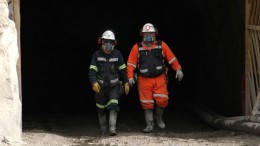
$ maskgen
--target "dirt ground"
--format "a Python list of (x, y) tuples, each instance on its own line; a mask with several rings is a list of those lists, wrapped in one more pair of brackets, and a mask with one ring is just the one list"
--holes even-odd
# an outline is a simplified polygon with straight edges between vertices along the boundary
[(162, 130), (155, 125), (155, 132), (147, 134), (142, 133), (142, 129), (145, 127), (145, 123), (142, 111), (138, 112), (126, 113), (123, 111), (119, 112), (118, 117), (118, 124), (117, 126), (118, 136), (99, 136), (99, 126), (97, 116), (94, 112), (92, 115), (78, 114), (68, 114), (36, 115), (26, 115), (23, 120), (23, 142), (22, 146), (260, 146), (260, 137), (257, 135), (240, 132), (231, 131), (220, 129), (213, 129), (204, 124), (193, 115), (189, 114), (186, 112), (166, 110), (164, 117), (164, 120), (166, 124), (166, 129)]

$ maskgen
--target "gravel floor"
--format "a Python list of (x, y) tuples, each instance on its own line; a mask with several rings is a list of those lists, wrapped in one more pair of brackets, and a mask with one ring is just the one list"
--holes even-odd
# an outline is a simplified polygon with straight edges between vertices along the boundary
[(155, 132), (147, 134), (142, 133), (142, 129), (145, 127), (145, 123), (142, 111), (135, 113), (124, 113), (122, 110), (118, 115), (118, 123), (117, 127), (118, 135), (113, 137), (109, 136), (99, 136), (99, 130), (98, 120), (96, 114), (89, 115), (81, 114), (36, 115), (25, 115), (23, 122), (23, 146), (79, 146), (122, 146), (260, 146), (260, 137), (257, 135), (240, 132), (231, 131), (220, 129), (213, 129), (204, 124), (197, 118), (193, 115), (191, 115), (186, 112), (166, 110), (164, 117), (164, 120), (166, 124), (166, 129), (162, 130), (155, 125)]

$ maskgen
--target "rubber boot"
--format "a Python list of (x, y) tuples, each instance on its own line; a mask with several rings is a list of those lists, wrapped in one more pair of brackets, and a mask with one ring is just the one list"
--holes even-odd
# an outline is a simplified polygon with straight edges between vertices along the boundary
[(157, 124), (159, 128), (164, 129), (165, 128), (165, 124), (162, 119), (163, 111), (164, 113), (164, 108), (162, 107), (156, 107), (156, 118)]
[(118, 113), (114, 110), (110, 110), (109, 117), (109, 128), (110, 136), (114, 136), (117, 135), (116, 128), (117, 114)]
[(145, 112), (145, 117), (146, 123), (147, 125), (145, 129), (143, 129), (144, 134), (145, 133), (149, 133), (153, 131), (154, 122), (153, 119), (153, 110), (151, 109), (146, 109), (144, 110)]
[(107, 127), (106, 116), (106, 112), (104, 111), (98, 111), (98, 114), (100, 126), (101, 130), (100, 128), (100, 133), (101, 135), (105, 135), (107, 132)]

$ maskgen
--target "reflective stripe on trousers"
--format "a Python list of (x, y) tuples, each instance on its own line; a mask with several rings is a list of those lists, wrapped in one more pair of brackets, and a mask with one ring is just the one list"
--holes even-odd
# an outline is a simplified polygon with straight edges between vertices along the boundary
[(156, 104), (156, 105), (162, 107), (166, 107), (168, 104), (168, 93), (167, 88), (166, 79), (164, 74), (161, 75), (157, 77), (151, 78), (150, 78), (139, 76), (138, 77), (138, 89), (140, 101), (143, 109), (153, 109), (154, 107), (154, 100)]
[(96, 101), (96, 105), (99, 110), (102, 110), (109, 109), (118, 111), (119, 109), (118, 105), (119, 91), (119, 86), (116, 86), (112, 87), (107, 87), (101, 88), (100, 92), (97, 94), (95, 94)]

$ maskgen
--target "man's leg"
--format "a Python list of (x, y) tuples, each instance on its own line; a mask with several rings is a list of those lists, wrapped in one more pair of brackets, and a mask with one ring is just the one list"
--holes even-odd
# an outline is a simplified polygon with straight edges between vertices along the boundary
[(101, 89), (99, 93), (95, 95), (96, 97), (96, 104), (98, 111), (98, 115), (100, 127), (100, 131), (101, 135), (105, 135), (107, 132), (107, 123), (106, 116), (107, 118), (106, 113), (106, 100), (105, 96), (106, 98), (105, 90), (103, 89)]
[(159, 76), (156, 80), (157, 84), (158, 83), (155, 87), (154, 93), (153, 94), (153, 98), (154, 98), (156, 102), (155, 117), (157, 124), (159, 128), (163, 129), (165, 128), (165, 124), (162, 119), (162, 118), (164, 111), (165, 107), (169, 106), (168, 105), (168, 101), (169, 97), (168, 96), (168, 92), (167, 88), (166, 79), (165, 80), (164, 76)]
[(162, 107), (157, 106), (155, 112), (156, 115), (155, 116), (157, 123), (159, 128), (164, 129), (165, 128), (165, 124), (162, 119), (163, 114), (164, 110), (164, 108)]
[(153, 79), (139, 76), (138, 81), (138, 89), (140, 101), (143, 109), (144, 109), (144, 113), (146, 124), (147, 124), (145, 129), (143, 129), (144, 134), (145, 133), (148, 133), (153, 131), (154, 124), (153, 115), (154, 104), (154, 100), (152, 96), (153, 91), (153, 87), (155, 83)]
[(107, 132), (107, 128), (106, 115), (106, 111), (102, 110), (98, 110), (98, 114), (100, 126), (100, 131), (101, 135), (105, 135)]
[(119, 110), (118, 104), (119, 92), (119, 86), (114, 86), (116, 87), (111, 87), (108, 94), (109, 94), (109, 100), (107, 106), (108, 111), (109, 109), (109, 130), (110, 136), (114, 136), (117, 135), (116, 129), (117, 119), (117, 113)]
[(117, 135), (116, 128), (117, 115), (117, 111), (113, 110), (110, 110), (109, 117), (109, 131), (111, 136), (113, 136)]
[(145, 111), (145, 120), (147, 125), (145, 129), (143, 129), (144, 134), (145, 133), (149, 133), (153, 131), (154, 122), (153, 119), (153, 110), (151, 109), (147, 109), (143, 110)]

